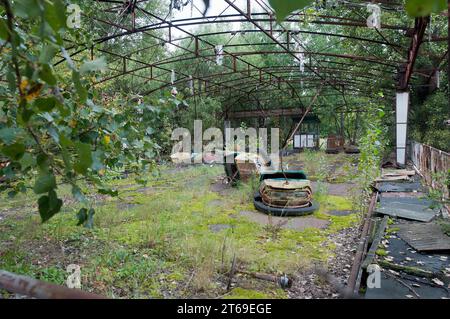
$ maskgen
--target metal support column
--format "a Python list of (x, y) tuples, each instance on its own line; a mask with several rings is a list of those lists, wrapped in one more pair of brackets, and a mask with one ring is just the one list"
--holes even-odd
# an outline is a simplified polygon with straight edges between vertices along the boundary
[(402, 167), (406, 165), (406, 154), (407, 132), (408, 111), (409, 107), (409, 92), (397, 92), (396, 97), (396, 160), (398, 165)]

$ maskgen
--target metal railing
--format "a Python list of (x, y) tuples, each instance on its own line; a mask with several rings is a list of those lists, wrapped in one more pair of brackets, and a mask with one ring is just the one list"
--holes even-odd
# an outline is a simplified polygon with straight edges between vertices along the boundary
[(410, 158), (416, 168), (421, 174), (428, 185), (433, 188), (441, 190), (446, 198), (449, 199), (449, 186), (436, 178), (437, 174), (443, 174), (444, 181), (446, 174), (449, 174), (450, 166), (450, 154), (448, 153), (430, 146), (413, 141), (411, 141)]

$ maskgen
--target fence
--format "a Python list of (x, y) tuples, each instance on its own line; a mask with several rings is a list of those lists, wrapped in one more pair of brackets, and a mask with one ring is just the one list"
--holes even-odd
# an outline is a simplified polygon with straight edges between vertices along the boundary
[(437, 173), (442, 173), (444, 178), (448, 177), (450, 166), (450, 154), (427, 145), (412, 141), (410, 155), (412, 161), (416, 167), (423, 176), (428, 185), (435, 189), (440, 189), (443, 191), (445, 198), (449, 198), (449, 185), (438, 181), (435, 179)]

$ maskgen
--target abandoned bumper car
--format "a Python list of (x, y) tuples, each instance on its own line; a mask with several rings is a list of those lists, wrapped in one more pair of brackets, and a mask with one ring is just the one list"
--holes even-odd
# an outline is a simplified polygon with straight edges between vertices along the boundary
[(254, 205), (257, 210), (264, 213), (276, 216), (300, 216), (310, 214), (318, 209), (318, 204), (312, 200), (312, 191), (311, 184), (303, 171), (280, 171), (261, 174), (259, 190), (254, 194)]
[(248, 180), (251, 175), (260, 175), (258, 191), (254, 194), (254, 205), (257, 210), (264, 213), (276, 216), (300, 216), (310, 214), (318, 209), (318, 204), (312, 200), (312, 193), (311, 182), (307, 179), (306, 174), (302, 171), (287, 171), (267, 170), (271, 165), (271, 163), (258, 156), (253, 156), (247, 153), (231, 153), (231, 161), (225, 164), (226, 182), (235, 186), (239, 180)]

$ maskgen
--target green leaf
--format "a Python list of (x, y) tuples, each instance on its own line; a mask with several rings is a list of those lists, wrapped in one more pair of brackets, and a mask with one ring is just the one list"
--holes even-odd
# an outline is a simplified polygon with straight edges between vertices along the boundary
[(44, 45), (39, 56), (39, 62), (43, 64), (46, 64), (50, 63), (53, 58), (58, 50), (56, 47), (49, 45)]
[[(13, 170), (12, 169), (12, 165), (9, 165), (0, 169), (0, 176), (4, 176), (5, 177), (8, 179), (13, 179), (15, 176), (15, 174)], [(3, 184), (5, 183), (0, 183), (0, 190), (2, 190), (1, 187), (5, 186), (7, 189), (6, 185)]]
[(1, 150), (1, 151), (4, 155), (8, 157), (12, 160), (19, 160), (24, 154), (26, 149), (24, 144), (20, 143), (15, 143), (10, 145), (4, 146)]
[(58, 30), (64, 27), (65, 27), (66, 21), (66, 9), (64, 5), (61, 0), (52, 0), (52, 4), (51, 2), (45, 2), (45, 19), (51, 27), (55, 32), (60, 31)]
[(9, 35), (8, 30), (7, 24), (5, 19), (1, 18), (0, 19), (0, 38), (4, 40), (7, 40)]
[(16, 90), (16, 77), (12, 68), (8, 68), (8, 71), (6, 76), (7, 78), (8, 83), (8, 87), (11, 93), (14, 94)]
[(415, 17), (422, 17), (430, 15), (432, 13), (439, 13), (447, 8), (447, 0), (407, 0), (405, 5), (408, 15)]
[(56, 143), (59, 143), (60, 142), (59, 138), (59, 134), (56, 128), (52, 126), (50, 127), (49, 127), (47, 131), (48, 131), (48, 133), (53, 139)]
[(89, 167), (90, 168), (91, 166), (93, 161), (92, 160), (92, 155), (90, 146), (91, 145), (80, 142), (76, 142), (75, 145), (78, 157), (77, 161), (74, 165), (74, 167), (75, 171), (81, 174), (86, 174)]
[(93, 157), (93, 161), (92, 168), (94, 171), (98, 171), (104, 168), (103, 161), (104, 163), (105, 157), (104, 152), (100, 151), (102, 150), (96, 149), (98, 150), (94, 151), (92, 157)]
[(66, 147), (70, 147), (73, 146), (73, 142), (68, 138), (65, 135), (61, 134), (60, 134), (59, 138), (61, 142), (61, 145)]
[(80, 102), (85, 103), (87, 99), (87, 92), (86, 88), (82, 85), (79, 72), (75, 70), (73, 70), (72, 73), (72, 79), (74, 83), (75, 88), (79, 98)]
[(86, 105), (90, 107), (94, 113), (102, 113), (106, 110), (104, 108), (95, 104), (91, 99), (87, 99), (86, 104)]
[(23, 123), (28, 123), (30, 119), (34, 113), (32, 109), (28, 108), (25, 104), (24, 106), (21, 106), (20, 109), (21, 110), (20, 115), (21, 121), (23, 121)]
[(86, 198), (82, 190), (76, 185), (72, 185), (72, 194), (75, 199), (80, 202), (86, 202)]
[(30, 18), (39, 16), (41, 14), (41, 10), (42, 8), (38, 0), (15, 0), (12, 4), (13, 10), (15, 14), (16, 15), (23, 18)]
[(118, 191), (114, 189), (108, 188), (100, 188), (102, 189), (98, 189), (98, 191), (100, 194), (109, 195), (113, 197), (119, 196), (118, 195)]
[(87, 218), (87, 210), (86, 208), (82, 208), (78, 211), (77, 216), (78, 221), (77, 226), (83, 225), (86, 222)]
[(40, 194), (48, 192), (56, 188), (56, 180), (54, 175), (50, 173), (46, 174), (42, 173), (36, 180), (33, 189), (36, 194)]
[(7, 193), (9, 199), (11, 199), (15, 197), (18, 193), (17, 191), (13, 190), (11, 191), (9, 191), (8, 194)]
[(49, 160), (48, 156), (42, 153), (39, 153), (36, 158), (36, 162), (40, 170), (46, 172), (44, 171), (48, 171), (49, 165)]
[(51, 111), (55, 106), (57, 101), (55, 97), (49, 97), (47, 98), (39, 98), (34, 102), (34, 106), (38, 108), (40, 111), (47, 112)]
[(56, 79), (51, 68), (48, 64), (43, 64), (40, 71), (39, 72), (39, 77), (48, 84), (52, 86), (56, 85)]
[(84, 226), (87, 228), (92, 229), (93, 227), (93, 217), (95, 213), (95, 211), (92, 207), (90, 210), (89, 208), (87, 220)]
[(28, 167), (32, 167), (35, 163), (36, 162), (34, 157), (30, 154), (29, 153), (25, 153), (19, 162), (21, 166), (22, 170), (28, 168)]
[(148, 184), (148, 180), (143, 178), (135, 178), (136, 183), (140, 184), (141, 185), (146, 186)]
[(93, 217), (95, 213), (95, 210), (91, 208), (92, 209), (87, 210), (86, 208), (81, 208), (77, 214), (78, 221), (77, 226), (84, 225), (84, 227), (88, 228), (92, 228), (93, 226)]
[(48, 195), (41, 196), (38, 201), (39, 212), (41, 217), (42, 223), (46, 222), (47, 221), (53, 216), (60, 211), (60, 210), (62, 206), (63, 202), (62, 200), (57, 198), (57, 193), (53, 190), (49, 191)]
[(107, 65), (106, 61), (104, 57), (101, 57), (94, 60), (85, 62), (80, 68), (80, 70), (79, 70), (81, 74), (84, 74), (89, 72), (100, 71), (106, 70), (107, 66)]
[(59, 138), (61, 146), (61, 154), (65, 165), (65, 169), (66, 173), (69, 173), (72, 169), (72, 167), (71, 158), (67, 148), (73, 144), (67, 137), (62, 134), (60, 134)]
[(313, 0), (269, 0), (269, 3), (274, 10), (276, 14), (276, 18), (278, 22), (280, 22), (284, 20), (288, 15), (294, 11), (302, 9), (307, 6), (313, 3)]
[(5, 128), (0, 129), (0, 140), (4, 142), (6, 144), (11, 144), (15, 141), (17, 137), (23, 133), (23, 130), (18, 128), (9, 127), (5, 127)]
[(204, 4), (204, 10), (202, 14), (203, 14), (204, 17), (206, 13), (210, 6), (210, 0), (203, 0)]

